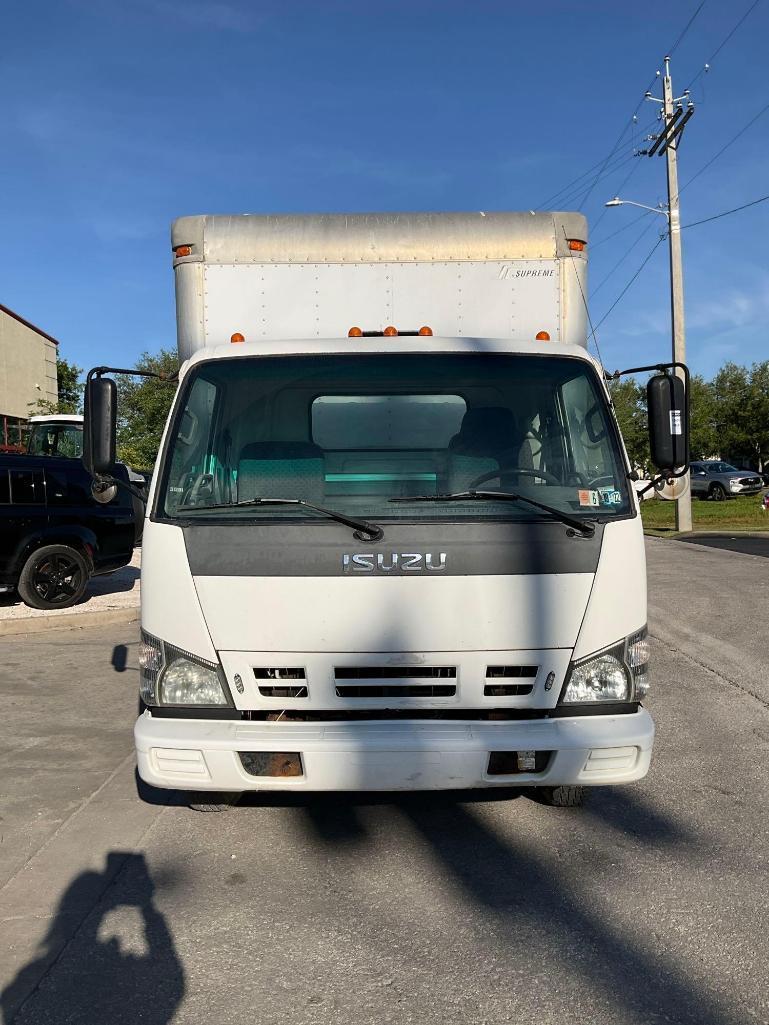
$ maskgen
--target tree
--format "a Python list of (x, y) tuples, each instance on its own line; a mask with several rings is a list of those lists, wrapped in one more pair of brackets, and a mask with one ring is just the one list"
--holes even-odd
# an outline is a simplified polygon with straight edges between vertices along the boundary
[(34, 403), (30, 403), (30, 415), (49, 414), (75, 414), (82, 413), (83, 384), (79, 381), (82, 369), (57, 354), (57, 371), (58, 401), (54, 403), (41, 399)]
[(754, 462), (760, 471), (769, 460), (769, 361), (754, 364), (750, 369), (729, 362), (718, 372), (712, 384), (714, 394), (715, 418), (720, 454), (737, 462)]
[(692, 375), (690, 381), (690, 455), (692, 459), (700, 460), (710, 458), (718, 454), (720, 443), (719, 439), (715, 393), (713, 382), (708, 382), (700, 375)]
[(647, 421), (646, 396), (645, 386), (640, 385), (633, 377), (610, 383), (610, 393), (632, 468), (640, 469), (645, 475), (650, 462)]
[[(136, 469), (151, 470), (154, 466), (162, 434), (175, 391), (173, 384), (153, 378), (138, 378), (123, 376), (118, 378), (118, 458)], [(175, 352), (161, 349), (156, 355), (144, 352), (135, 365), (137, 369), (172, 376), (179, 370), (179, 359)]]

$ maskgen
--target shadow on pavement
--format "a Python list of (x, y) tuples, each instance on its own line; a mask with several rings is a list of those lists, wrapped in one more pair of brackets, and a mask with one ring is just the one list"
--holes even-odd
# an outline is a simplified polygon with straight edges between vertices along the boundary
[[(142, 854), (110, 851), (103, 872), (87, 871), (77, 876), (63, 894), (37, 958), (22, 968), (0, 996), (4, 1025), (12, 1022), (59, 1025), (119, 1025), (140, 1022), (150, 1025), (169, 1025), (185, 993), (185, 974), (165, 919), (154, 903), (155, 887)], [(57, 971), (48, 974), (55, 962)]]
[[(385, 806), (408, 822), (417, 835), (426, 841), (444, 876), (453, 882), (472, 908), (491, 916), (492, 927), (513, 958), (524, 956), (552, 966), (554, 982), (565, 965), (567, 973), (585, 976), (601, 1000), (609, 1001), (623, 1020), (674, 1021), (680, 1025), (735, 1025), (743, 1019), (713, 993), (703, 990), (685, 969), (656, 950), (653, 936), (648, 943), (621, 927), (621, 914), (606, 914), (602, 876), (611, 871), (611, 841), (604, 843), (606, 858), (600, 858), (576, 885), (574, 877), (584, 865), (584, 854), (574, 864), (560, 860), (569, 855), (533, 851), (531, 840), (524, 835), (515, 843), (488, 828), (476, 811), (483, 803), (525, 797), (526, 791), (475, 791), (410, 794), (246, 795), (244, 803), (303, 809), (305, 827), (321, 845), (366, 845), (370, 838), (360, 812), (365, 807)], [(619, 788), (598, 788), (581, 811), (550, 809), (545, 813), (563, 818), (582, 814), (645, 847), (674, 847), (696, 845), (696, 840), (633, 793)], [(637, 888), (641, 901), (654, 880), (629, 880), (626, 885)], [(515, 1008), (515, 992), (510, 993), (511, 1008)], [(622, 882), (612, 878), (612, 888)]]

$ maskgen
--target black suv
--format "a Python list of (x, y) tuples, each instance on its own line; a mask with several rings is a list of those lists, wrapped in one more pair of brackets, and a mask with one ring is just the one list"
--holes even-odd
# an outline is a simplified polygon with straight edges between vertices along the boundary
[[(113, 486), (101, 494), (92, 490), (92, 480), (78, 459), (54, 456), (0, 455), (0, 592), (16, 590), (27, 605), (43, 609), (65, 608), (79, 602), (92, 575), (110, 572), (127, 564), (139, 539), (143, 511), (140, 503), (124, 488)], [(127, 468), (118, 464), (114, 476), (128, 483)]]

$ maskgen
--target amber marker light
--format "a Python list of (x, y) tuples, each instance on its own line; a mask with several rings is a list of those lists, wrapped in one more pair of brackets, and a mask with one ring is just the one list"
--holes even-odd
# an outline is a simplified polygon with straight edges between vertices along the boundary
[(568, 246), (569, 250), (574, 251), (584, 251), (586, 247), (586, 243), (584, 241), (575, 239), (568, 239)]
[(230, 341), (234, 344), (241, 343), (245, 342), (245, 338), (242, 333), (236, 332), (231, 335)]
[(419, 329), (418, 334), (420, 336), (432, 336), (433, 334), (432, 328), (428, 326), (423, 326)]
[(386, 337), (393, 337), (398, 335), (398, 329), (391, 325), (384, 328), (383, 335)]
[(190, 256), (193, 248), (189, 245), (179, 245), (174, 250), (175, 255), (177, 258)]
[(348, 338), (357, 338), (362, 337), (363, 333), (361, 327), (354, 326), (349, 329), (348, 334)]
[(550, 341), (550, 334), (545, 331), (540, 331), (535, 335), (535, 340), (540, 341)]

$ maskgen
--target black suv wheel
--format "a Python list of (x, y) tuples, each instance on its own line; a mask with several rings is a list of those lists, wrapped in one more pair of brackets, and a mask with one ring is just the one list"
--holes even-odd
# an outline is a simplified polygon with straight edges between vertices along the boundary
[(75, 549), (66, 545), (47, 545), (32, 553), (23, 567), (17, 587), (20, 597), (30, 607), (47, 610), (71, 607), (82, 597), (90, 576), (88, 564), (82, 554)]

